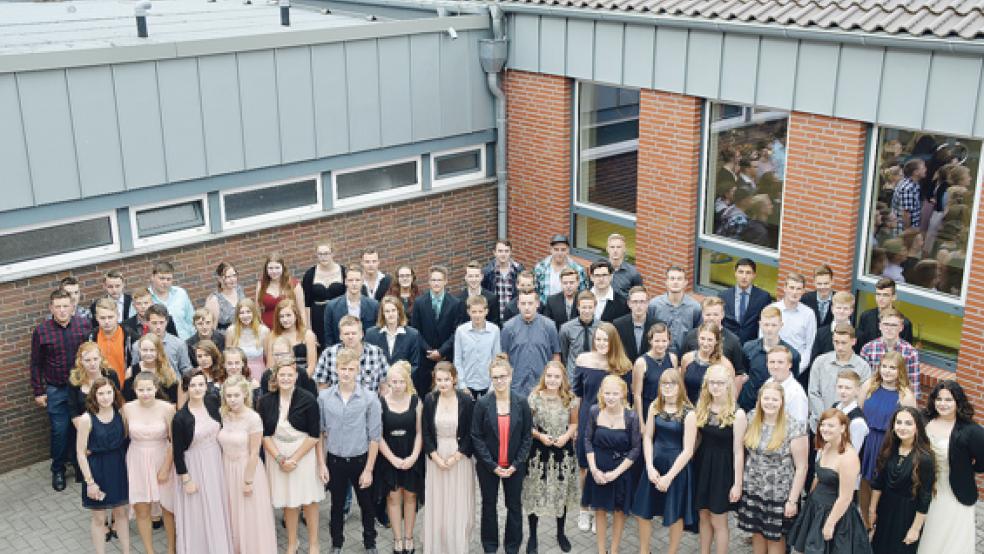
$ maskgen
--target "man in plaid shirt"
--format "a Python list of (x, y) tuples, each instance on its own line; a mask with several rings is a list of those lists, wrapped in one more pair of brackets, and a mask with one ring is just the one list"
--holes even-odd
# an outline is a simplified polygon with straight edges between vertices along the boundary
[(339, 325), (341, 343), (333, 345), (325, 349), (318, 361), (313, 376), (314, 381), (319, 384), (319, 388), (324, 389), (338, 384), (337, 361), (338, 351), (343, 348), (348, 348), (362, 353), (360, 360), (360, 373), (357, 377), (359, 384), (363, 387), (375, 393), (380, 391), (380, 387), (385, 384), (389, 366), (382, 348), (363, 342), (363, 334), (361, 320), (348, 314), (340, 320)]
[(926, 178), (927, 170), (924, 160), (918, 159), (913, 159), (906, 162), (903, 168), (904, 177), (897, 185), (892, 197), (892, 207), (897, 219), (897, 235), (909, 227), (920, 228), (921, 222), (921, 202), (919, 182)]
[(482, 268), (483, 279), (482, 277), (481, 287), (496, 294), (499, 302), (499, 314), (504, 314), (507, 306), (515, 296), (517, 291), (516, 285), (519, 273), (523, 271), (523, 265), (512, 259), (511, 254), (511, 242), (506, 239), (500, 239), (495, 243), (494, 258)]
[(919, 390), (919, 358), (918, 351), (909, 343), (899, 337), (903, 323), (903, 316), (896, 310), (891, 308), (882, 312), (879, 325), (882, 336), (869, 342), (862, 347), (860, 355), (869, 365), (873, 372), (879, 371), (881, 361), (887, 352), (894, 350), (902, 355), (906, 362), (908, 376), (913, 393), (918, 398)]

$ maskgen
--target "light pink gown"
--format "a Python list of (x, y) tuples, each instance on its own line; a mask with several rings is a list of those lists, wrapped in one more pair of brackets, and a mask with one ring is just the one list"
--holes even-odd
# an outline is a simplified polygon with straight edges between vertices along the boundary
[[(162, 419), (152, 424), (147, 424), (131, 419), (128, 423), (128, 430), (131, 441), (126, 456), (130, 503), (153, 503), (169, 511), (173, 510), (174, 497), (173, 480), (162, 485), (158, 483), (157, 475), (168, 451), (169, 446), (166, 421)], [(159, 509), (152, 510), (159, 515)]]
[(191, 495), (186, 494), (180, 479), (174, 479), (175, 485), (174, 513), (176, 524), (177, 554), (234, 554), (230, 533), (230, 521), (227, 503), (227, 488), (222, 465), (222, 455), (217, 439), (221, 425), (203, 410), (195, 413), (195, 429), (193, 441), (184, 454), (188, 474), (198, 487), (197, 492)]
[(253, 476), (252, 494), (248, 496), (243, 495), (244, 473), (249, 459), (249, 434), (256, 433), (262, 435), (262, 423), (259, 415), (248, 407), (239, 418), (223, 417), (223, 426), (218, 435), (218, 440), (222, 450), (222, 456), (228, 495), (228, 502), (234, 551), (238, 554), (260, 554), (275, 553), (277, 549), (273, 510), (267, 478), (262, 460), (258, 460)]

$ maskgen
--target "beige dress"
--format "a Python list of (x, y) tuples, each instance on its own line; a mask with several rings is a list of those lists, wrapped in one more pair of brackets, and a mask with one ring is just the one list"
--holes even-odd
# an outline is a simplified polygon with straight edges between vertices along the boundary
[[(325, 497), (324, 487), (318, 475), (316, 455), (316, 448), (311, 448), (298, 462), (297, 467), (290, 473), (283, 472), (276, 462), (271, 460), (266, 466), (272, 503), (275, 508), (297, 508), (305, 505), (322, 501)], [(273, 440), (279, 452), (285, 456), (290, 456), (299, 448), (308, 435), (293, 428), (287, 419), (287, 410), (281, 410), (280, 416)]]
[[(441, 470), (428, 456), (426, 460), (425, 498), (423, 540), (425, 554), (458, 554), (469, 552), (469, 545), (474, 525), (475, 491), (475, 472), (472, 458), (466, 457), (459, 461), (449, 470)], [(437, 453), (443, 458), (449, 457), (458, 450), (457, 435), (457, 410), (447, 411), (439, 409), (435, 411), (435, 428), (437, 440)]]
[(246, 468), (250, 457), (249, 436), (255, 433), (262, 434), (262, 424), (259, 414), (249, 409), (244, 409), (242, 417), (235, 418), (228, 415), (223, 418), (223, 426), (218, 435), (219, 443), (222, 448), (222, 457), (226, 481), (233, 547), (237, 554), (263, 554), (277, 552), (277, 546), (274, 517), (267, 478), (262, 459), (258, 461), (252, 477), (252, 495), (246, 496), (243, 492)]

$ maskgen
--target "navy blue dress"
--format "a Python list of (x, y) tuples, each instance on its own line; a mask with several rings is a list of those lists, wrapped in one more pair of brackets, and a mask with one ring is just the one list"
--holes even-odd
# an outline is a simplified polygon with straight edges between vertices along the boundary
[[(670, 526), (682, 519), (686, 530), (697, 533), (698, 517), (694, 499), (694, 480), (691, 466), (689, 462), (680, 473), (674, 478), (666, 492), (660, 492), (648, 478), (648, 474), (642, 475), (636, 488), (631, 510), (632, 514), (645, 519), (651, 519), (658, 515), (662, 516), (664, 526)], [(689, 410), (686, 410), (679, 419), (672, 418), (669, 414), (657, 413), (654, 418), (653, 465), (661, 476), (667, 474), (683, 449), (684, 431), (684, 420)]]
[[(638, 419), (634, 411), (627, 409), (623, 413), (625, 429), (616, 429), (598, 425), (597, 421), (600, 410), (598, 406), (593, 406), (590, 410), (586, 440), (587, 449), (594, 454), (596, 467), (602, 472), (611, 471), (620, 465), (625, 458), (637, 462), (641, 453), (641, 437)], [(634, 481), (630, 467), (614, 481), (604, 484), (597, 484), (589, 470), (585, 478), (581, 504), (585, 506), (610, 512), (617, 511), (628, 513), (631, 504)]]
[[(587, 425), (590, 418), (590, 409), (597, 405), (597, 399), (601, 384), (604, 378), (610, 374), (607, 370), (576, 366), (572, 388), (575, 395), (580, 399), (577, 435), (575, 446), (579, 468), (588, 468), (584, 443)], [(622, 376), (628, 386), (628, 398), (632, 398), (631, 385), (631, 371)]]
[(643, 404), (642, 408), (644, 421), (640, 423), (644, 424), (648, 417), (649, 408), (652, 402), (657, 398), (659, 391), (659, 381), (663, 372), (672, 366), (672, 360), (668, 351), (662, 359), (658, 361), (652, 358), (648, 353), (642, 356), (646, 364), (646, 371), (643, 378), (642, 390), (641, 394)]
[(89, 452), (87, 458), (92, 477), (105, 497), (99, 501), (89, 498), (86, 493), (87, 486), (84, 482), (81, 487), (83, 508), (92, 509), (109, 509), (128, 504), (128, 487), (127, 470), (125, 462), (126, 436), (121, 415), (114, 409), (113, 419), (108, 423), (103, 423), (90, 411), (91, 428), (88, 439), (87, 449)]
[(695, 354), (693, 361), (685, 368), (684, 375), (684, 382), (687, 395), (692, 405), (696, 405), (698, 400), (704, 377), (711, 363), (702, 363)]

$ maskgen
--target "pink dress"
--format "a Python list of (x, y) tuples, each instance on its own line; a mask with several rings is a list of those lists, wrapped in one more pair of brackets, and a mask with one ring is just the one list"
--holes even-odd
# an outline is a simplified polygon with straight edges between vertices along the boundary
[(234, 554), (230, 534), (230, 521), (227, 503), (226, 483), (222, 466), (222, 455), (217, 439), (221, 425), (203, 410), (199, 412), (194, 411), (195, 421), (194, 437), (184, 456), (188, 474), (198, 487), (197, 493), (187, 495), (179, 479), (174, 479), (176, 485), (174, 513), (176, 523), (177, 545), (177, 554)]
[(134, 419), (128, 419), (128, 432), (131, 440), (126, 456), (127, 473), (130, 490), (129, 495), (131, 504), (142, 503), (158, 504), (168, 511), (172, 511), (174, 502), (173, 479), (173, 468), (171, 481), (162, 485), (158, 484), (157, 475), (169, 448), (166, 420), (161, 419), (153, 424), (145, 424)]
[(258, 460), (253, 476), (252, 494), (248, 496), (243, 495), (244, 475), (249, 456), (249, 434), (256, 433), (262, 435), (262, 423), (259, 415), (251, 409), (244, 409), (242, 417), (234, 419), (227, 415), (223, 420), (223, 426), (218, 435), (218, 440), (222, 450), (222, 456), (228, 495), (228, 503), (231, 522), (231, 532), (234, 551), (238, 554), (264, 554), (277, 552), (277, 544), (274, 523), (274, 516), (266, 474), (262, 460)]

